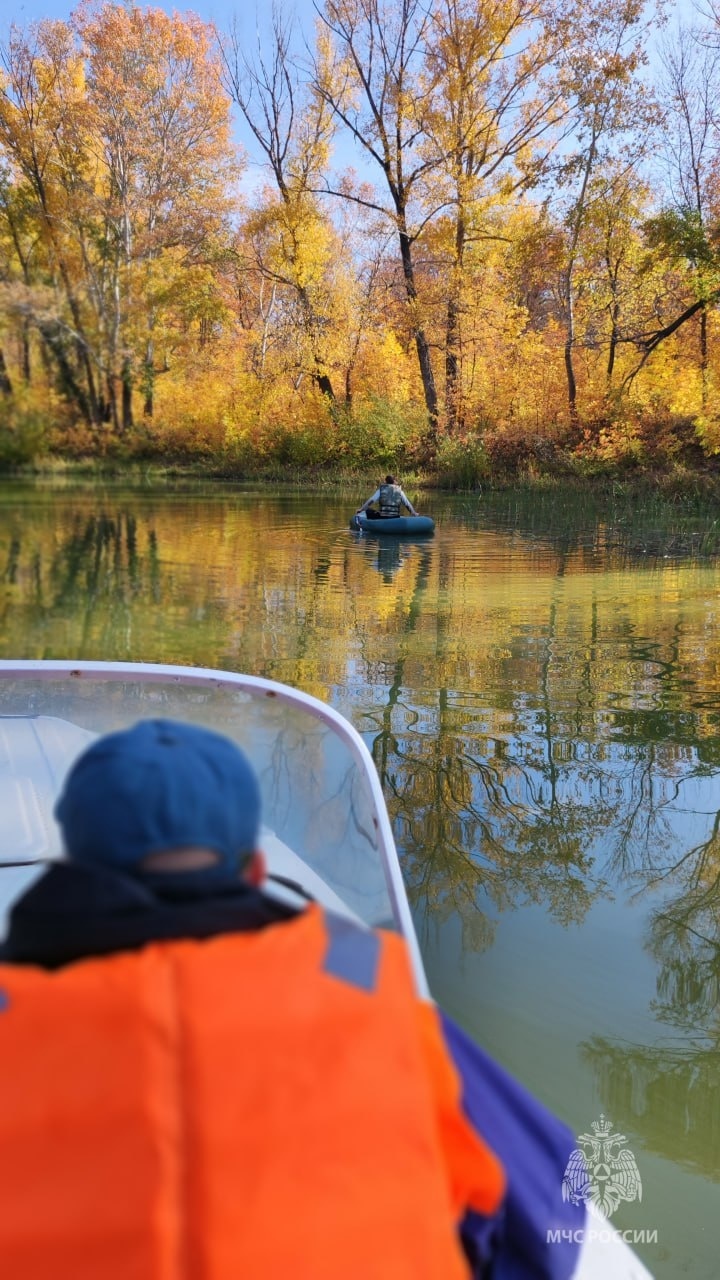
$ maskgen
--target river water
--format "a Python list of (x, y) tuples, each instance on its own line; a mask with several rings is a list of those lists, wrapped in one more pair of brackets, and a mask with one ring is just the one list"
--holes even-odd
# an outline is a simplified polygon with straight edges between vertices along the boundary
[(599, 507), (553, 495), (434, 498), (435, 538), (386, 542), (348, 531), (349, 502), (317, 494), (172, 482), (153, 488), (6, 483), (0, 487), (0, 656), (117, 659), (222, 667), (281, 679), (331, 702), (365, 735), (380, 773), (432, 989), (442, 1005), (580, 1135), (606, 1119), (632, 1156), (634, 1197), (613, 1216), (659, 1280), (717, 1277), (720, 1138), (720, 560), (709, 554), (712, 517), (685, 519)]

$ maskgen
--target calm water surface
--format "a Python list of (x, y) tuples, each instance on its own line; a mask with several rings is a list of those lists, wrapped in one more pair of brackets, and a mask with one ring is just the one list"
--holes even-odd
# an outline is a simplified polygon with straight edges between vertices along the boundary
[(330, 701), (363, 732), (380, 771), (433, 992), (488, 1050), (581, 1133), (603, 1114), (625, 1135), (642, 1179), (642, 1198), (619, 1209), (612, 1221), (631, 1231), (657, 1231), (657, 1243), (636, 1246), (658, 1278), (716, 1279), (717, 1273), (720, 1154), (720, 562), (705, 555), (705, 524), (671, 526), (567, 508), (558, 497), (521, 502), (504, 496), (436, 500), (437, 535), (429, 541), (383, 543), (347, 530), (352, 503), (333, 498), (201, 485), (138, 490), (8, 485), (0, 486), (0, 651), (3, 657), (126, 659), (224, 667), (279, 678)]

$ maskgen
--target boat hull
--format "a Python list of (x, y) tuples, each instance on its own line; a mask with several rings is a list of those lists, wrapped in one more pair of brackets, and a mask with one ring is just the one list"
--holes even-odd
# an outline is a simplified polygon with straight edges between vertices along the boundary
[(383, 536), (393, 535), (416, 536), (433, 534), (435, 527), (433, 519), (426, 516), (408, 516), (377, 518), (369, 518), (363, 514), (354, 514), (350, 521), (350, 528), (356, 531), (364, 531)]

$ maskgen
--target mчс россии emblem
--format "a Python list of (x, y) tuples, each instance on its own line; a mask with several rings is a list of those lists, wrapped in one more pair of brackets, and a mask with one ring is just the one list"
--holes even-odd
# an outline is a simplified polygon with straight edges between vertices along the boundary
[(613, 1126), (602, 1114), (600, 1120), (591, 1122), (592, 1134), (577, 1135), (578, 1148), (571, 1152), (563, 1178), (562, 1187), (563, 1200), (577, 1204), (590, 1202), (608, 1219), (621, 1203), (642, 1199), (642, 1183), (633, 1153), (627, 1148), (625, 1135), (612, 1132)]

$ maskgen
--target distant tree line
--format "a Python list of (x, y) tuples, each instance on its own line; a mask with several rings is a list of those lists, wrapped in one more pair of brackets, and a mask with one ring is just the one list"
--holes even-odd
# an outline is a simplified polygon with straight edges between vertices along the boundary
[[(720, 263), (720, 17), (711, 6), (694, 24), (663, 27), (663, 15), (637, 0), (548, 0), (324, 0), (310, 41), (275, 7), (262, 36), (250, 46), (238, 21), (222, 32), (196, 18), (122, 4), (79, 7), (70, 19), (13, 27), (0, 52), (0, 462), (49, 450), (212, 453), (247, 461), (271, 457), (300, 464), (403, 458), (475, 468), (559, 456), (572, 465), (649, 465), (692, 445), (708, 456), (720, 451), (718, 307)], [(234, 140), (234, 124), (247, 139), (247, 152)]]

